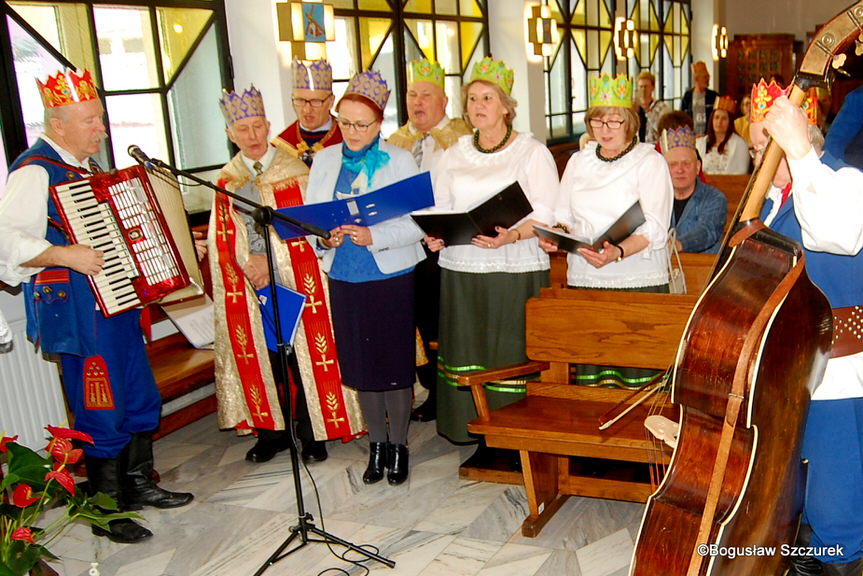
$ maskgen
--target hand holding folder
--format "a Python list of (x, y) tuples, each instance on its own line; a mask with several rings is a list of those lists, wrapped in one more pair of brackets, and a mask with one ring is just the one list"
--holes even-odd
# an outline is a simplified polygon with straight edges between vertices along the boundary
[(557, 244), (559, 249), (569, 252), (576, 253), (579, 248), (589, 248), (598, 252), (603, 248), (605, 242), (616, 245), (629, 236), (641, 225), (646, 221), (640, 204), (637, 200), (623, 215), (601, 234), (593, 238), (580, 238), (557, 228), (551, 228), (539, 225), (533, 225), (538, 237), (547, 239)]
[[(299, 221), (312, 224), (328, 231), (332, 230), (346, 224), (370, 226), (434, 205), (434, 199), (429, 172), (424, 172), (368, 193), (349, 198), (313, 204), (309, 204), (279, 209), (278, 212)], [(285, 240), (306, 235), (306, 231), (277, 219), (272, 223), (280, 237)]]

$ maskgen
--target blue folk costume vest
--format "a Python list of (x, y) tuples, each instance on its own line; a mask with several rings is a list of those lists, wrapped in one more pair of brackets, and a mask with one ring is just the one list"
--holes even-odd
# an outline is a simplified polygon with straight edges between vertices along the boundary
[[(855, 256), (849, 256), (813, 251), (804, 248), (806, 263), (806, 270), (812, 282), (824, 292), (832, 308), (839, 308), (863, 304), (863, 282), (858, 281), (863, 275), (863, 250)], [(775, 218), (770, 224), (770, 228), (796, 241), (802, 246), (802, 231), (793, 208), (794, 197), (793, 193), (780, 208)], [(773, 203), (768, 199), (764, 204), (761, 214), (762, 220), (770, 213)]]
[[(96, 302), (86, 276), (69, 268), (58, 267), (46, 269), (32, 277), (29, 282), (23, 284), (27, 322), (27, 335), (45, 354), (69, 354), (86, 357), (96, 354), (94, 341), (93, 318)], [(40, 138), (36, 143), (18, 157), (10, 167), (10, 172), (27, 165), (36, 165), (45, 169), (49, 176), (49, 186), (82, 178), (88, 174), (84, 169), (66, 164), (48, 143)], [(65, 246), (71, 243), (65, 232), (58, 209), (53, 199), (49, 195), (48, 204), (48, 222), (46, 238), (52, 245)]]

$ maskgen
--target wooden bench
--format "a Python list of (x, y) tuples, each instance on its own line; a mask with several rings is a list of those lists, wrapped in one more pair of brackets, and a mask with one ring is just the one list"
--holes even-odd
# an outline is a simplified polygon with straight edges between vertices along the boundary
[[(458, 384), (470, 386), (479, 416), (467, 425), (470, 432), (483, 435), (489, 447), (517, 450), (520, 454), (523, 481), (529, 504), (529, 515), (521, 527), (526, 537), (536, 536), (570, 494), (643, 502), (653, 490), (646, 464), (654, 459), (664, 463), (670, 457), (670, 449), (657, 454), (656, 445), (642, 426), (649, 409), (641, 405), (606, 431), (598, 431), (599, 419), (622, 401), (633, 402), (629, 390), (585, 387), (571, 384), (571, 364), (592, 364), (625, 366), (663, 370), (674, 362), (679, 341), (698, 296), (713, 267), (714, 255), (687, 255), (684, 269), (691, 294), (680, 295), (545, 288), (539, 297), (527, 301), (526, 331), (527, 363), (460, 376)], [(527, 383), (527, 398), (490, 412), (483, 387), (486, 382), (519, 378), (540, 372), (540, 379)], [(653, 403), (668, 407), (667, 394), (658, 393)], [(595, 476), (601, 467), (612, 470), (608, 476)]]

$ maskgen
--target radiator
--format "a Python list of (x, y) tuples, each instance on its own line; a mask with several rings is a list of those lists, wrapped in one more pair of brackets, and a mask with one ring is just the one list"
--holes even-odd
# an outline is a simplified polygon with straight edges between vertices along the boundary
[(45, 425), (68, 426), (68, 421), (57, 366), (45, 360), (36, 352), (32, 343), (27, 341), (25, 329), (26, 321), (22, 320), (10, 321), (9, 326), (13, 335), (13, 347), (11, 352), (0, 354), (0, 433), (6, 436), (19, 435), (18, 442), (34, 449), (40, 449), (45, 446), (47, 433), (44, 429)]

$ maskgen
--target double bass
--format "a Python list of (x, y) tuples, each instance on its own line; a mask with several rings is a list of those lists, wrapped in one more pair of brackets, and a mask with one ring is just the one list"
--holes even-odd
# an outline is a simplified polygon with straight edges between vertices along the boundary
[[(781, 159), (782, 151), (771, 141), (749, 184), (734, 220), (738, 223), (727, 234), (715, 269), (684, 330), (672, 376), (672, 400), (680, 409), (680, 430), (676, 448), (664, 480), (647, 502), (630, 569), (631, 576), (682, 575), (748, 576), (782, 575), (788, 567), (787, 547), (794, 543), (803, 503), (805, 464), (800, 458), (803, 434), (810, 395), (821, 379), (830, 352), (833, 316), (827, 299), (806, 275), (803, 249), (798, 244), (768, 229), (758, 218), (761, 205)], [(800, 106), (809, 87), (827, 82), (831, 69), (845, 61), (843, 53), (852, 41), (863, 46), (863, 0), (848, 8), (820, 29), (803, 59), (789, 99)]]

